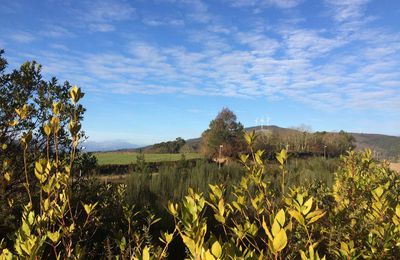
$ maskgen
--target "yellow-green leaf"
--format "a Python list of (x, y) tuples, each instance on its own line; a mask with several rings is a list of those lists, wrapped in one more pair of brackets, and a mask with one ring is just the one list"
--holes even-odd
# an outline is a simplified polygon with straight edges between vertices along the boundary
[(81, 92), (80, 88), (79, 88), (75, 85), (70, 91), (70, 95), (72, 103), (75, 104), (79, 101), (79, 99), (83, 97), (84, 95), (85, 94)]
[(205, 253), (205, 260), (215, 260), (216, 259), (212, 254), (210, 251), (211, 250), (207, 250)]
[(49, 238), (54, 244), (58, 242), (61, 236), (59, 231), (53, 232), (48, 231), (47, 233), (47, 237), (49, 237)]
[(52, 105), (52, 110), (55, 115), (58, 115), (60, 111), (61, 107), (61, 102), (54, 102)]
[(50, 124), (45, 124), (43, 127), (44, 133), (48, 136), (50, 136), (52, 128), (51, 128)]
[(194, 256), (196, 252), (196, 245), (194, 240), (189, 237), (182, 234), (181, 235), (182, 239), (185, 245)]
[(218, 241), (215, 241), (212, 246), (211, 249), (212, 254), (217, 258), (220, 258), (222, 254), (222, 248)]
[(214, 214), (215, 219), (219, 222), (223, 224), (225, 224), (225, 218), (222, 216), (218, 214)]
[(27, 222), (25, 221), (24, 220), (21, 226), (21, 229), (23, 233), (27, 236), (30, 236), (31, 232), (30, 228)]
[(349, 252), (349, 246), (344, 242), (339, 243), (341, 244), (341, 250), (346, 253), (346, 256)]
[(97, 202), (94, 204), (83, 204), (85, 212), (88, 214), (86, 215), (90, 215), (92, 211), (93, 211), (97, 204)]
[(313, 202), (313, 198), (311, 196), (304, 204), (302, 208), (302, 211), (303, 215), (307, 215), (311, 209), (312, 207)]
[(277, 153), (276, 158), (279, 162), (282, 166), (283, 165), (287, 158), (287, 154), (286, 149), (282, 149), (280, 153)]
[(304, 225), (305, 223), (304, 217), (297, 211), (295, 210), (290, 210), (289, 213), (292, 217), (296, 219), (301, 225)]
[(302, 260), (308, 260), (308, 258), (305, 253), (304, 251), (300, 250), (300, 255)]
[(247, 132), (249, 133), (245, 132), (244, 135), (245, 139), (248, 145), (252, 145), (253, 142), (255, 137), (255, 132), (254, 130), (251, 132)]
[(4, 175), (4, 179), (8, 182), (10, 182), (11, 178), (11, 176), (9, 172), (6, 172)]
[(165, 237), (166, 242), (169, 243), (171, 242), (173, 238), (173, 234), (170, 234), (166, 232), (164, 235)]
[(303, 204), (303, 195), (299, 193), (298, 193), (296, 197), (296, 199), (300, 206), (304, 205)]
[(278, 233), (274, 238), (273, 243), (273, 247), (275, 252), (278, 252), (282, 250), (286, 247), (287, 243), (287, 237), (286, 233), (284, 229), (281, 229)]
[(308, 224), (314, 223), (315, 222), (321, 218), (326, 214), (326, 212), (322, 212), (322, 213), (311, 218), (308, 222)]
[(246, 163), (249, 157), (249, 155), (245, 154), (241, 154), (240, 157), (240, 159), (242, 163)]
[(143, 250), (142, 256), (142, 260), (150, 260), (150, 256), (148, 247), (146, 245)]
[(0, 259), (8, 260), (12, 260), (13, 259), (13, 255), (7, 248), (2, 250), (0, 255)]
[(178, 214), (177, 211), (177, 205), (175, 206), (172, 202), (168, 202), (168, 208), (170, 212), (173, 216), (176, 216)]
[(44, 210), (47, 211), (49, 209), (50, 203), (49, 199), (48, 198), (44, 200), (43, 205)]
[(30, 211), (28, 214), (28, 218), (27, 219), (30, 226), (34, 224), (35, 217), (35, 213), (34, 211)]
[(275, 220), (279, 222), (277, 223), (279, 223), (281, 227), (283, 227), (285, 223), (285, 213), (283, 209), (281, 209), (277, 214), (275, 217)]
[(377, 187), (377, 188), (373, 190), (373, 193), (379, 198), (382, 196), (383, 192), (383, 188), (381, 186)]
[(220, 188), (216, 185), (209, 184), (209, 186), (213, 193), (214, 194), (216, 195), (218, 199), (221, 198), (222, 194), (222, 192)]
[(275, 237), (281, 229), (281, 228), (277, 220), (274, 220), (271, 230), (273, 238), (274, 237)]
[(219, 200), (218, 207), (219, 213), (222, 217), (223, 216), (225, 211), (224, 204), (224, 200), (222, 198)]
[(263, 216), (262, 226), (269, 239), (270, 239), (272, 242), (273, 238), (266, 224), (264, 217)]

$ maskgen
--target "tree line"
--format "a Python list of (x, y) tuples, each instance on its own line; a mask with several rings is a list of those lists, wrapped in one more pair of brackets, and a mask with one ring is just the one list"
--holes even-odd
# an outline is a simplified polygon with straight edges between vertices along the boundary
[[(295, 156), (314, 156), (337, 157), (341, 155), (347, 150), (351, 150), (355, 148), (355, 140), (353, 136), (343, 131), (337, 133), (329, 132), (310, 132), (303, 129), (287, 129), (266, 126), (265, 128), (255, 130), (258, 137), (254, 145), (255, 149), (260, 149), (265, 151), (264, 157), (274, 158), (276, 153), (284, 148), (291, 154)], [(236, 115), (228, 108), (223, 108), (218, 114), (210, 123), (208, 129), (203, 132), (201, 139), (200, 151), (208, 158), (228, 157), (239, 158), (240, 154), (248, 152), (243, 135), (244, 129), (243, 125), (238, 121)]]

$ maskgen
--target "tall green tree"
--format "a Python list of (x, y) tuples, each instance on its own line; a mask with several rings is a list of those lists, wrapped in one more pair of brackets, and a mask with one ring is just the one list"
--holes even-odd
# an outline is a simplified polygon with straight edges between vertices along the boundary
[(202, 139), (201, 150), (207, 157), (212, 158), (218, 158), (221, 150), (222, 156), (232, 157), (236, 157), (239, 153), (245, 150), (245, 143), (243, 135), (243, 131), (244, 127), (241, 123), (237, 121), (237, 117), (231, 110), (227, 108), (223, 108), (219, 113), (215, 119), (210, 122), (208, 129), (204, 131), (202, 135)]
[[(33, 170), (35, 161), (53, 154), (57, 149), (60, 160), (68, 159), (71, 141), (68, 131), (71, 113), (75, 109), (69, 100), (69, 90), (72, 86), (67, 82), (60, 84), (54, 76), (50, 81), (46, 81), (42, 78), (41, 65), (34, 61), (23, 63), (19, 69), (15, 69), (9, 72), (7, 70), (7, 61), (4, 57), (4, 50), (0, 50), (0, 161), (3, 162), (0, 166), (0, 234), (12, 227), (12, 220), (7, 221), (10, 215), (6, 210), (9, 198), (19, 197), (20, 193), (24, 191), (23, 184), (25, 180), (24, 176), (25, 164), (28, 171)], [(44, 126), (49, 123), (52, 119), (54, 109), (58, 109), (59, 115), (57, 119), (59, 128), (57, 132), (58, 136), (56, 145), (54, 133), (48, 136), (44, 133)], [(76, 119), (82, 120), (85, 109), (79, 103), (76, 108)], [(20, 140), (25, 135), (29, 138), (29, 149), (22, 146)], [(24, 203), (24, 196), (16, 201), (16, 203)], [(81, 131), (80, 138), (85, 134)]]

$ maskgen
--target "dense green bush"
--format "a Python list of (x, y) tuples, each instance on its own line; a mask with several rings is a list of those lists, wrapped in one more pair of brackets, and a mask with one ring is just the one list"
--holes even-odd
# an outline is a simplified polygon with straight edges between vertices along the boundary
[(242, 167), (236, 163), (232, 163), (220, 169), (217, 164), (202, 160), (197, 160), (194, 165), (189, 161), (183, 161), (173, 164), (166, 164), (160, 167), (157, 173), (149, 174), (138, 172), (131, 172), (127, 178), (127, 195), (128, 201), (132, 204), (150, 206), (158, 210), (163, 210), (167, 204), (168, 200), (176, 202), (181, 200), (186, 194), (189, 187), (199, 192), (208, 192), (209, 184), (226, 183), (230, 185), (234, 185), (239, 182), (241, 177), (245, 174)]
[[(103, 165), (97, 165), (96, 168), (96, 174), (101, 175), (115, 175), (128, 174), (132, 172), (139, 172), (140, 170), (137, 164), (105, 164)], [(146, 166), (149, 171), (152, 172), (158, 172), (161, 167), (168, 166), (173, 166), (177, 164), (177, 162), (173, 161), (166, 161), (162, 162), (146, 162)], [(197, 161), (202, 159), (186, 159), (189, 165), (190, 164), (194, 165)]]
[(288, 185), (301, 185), (305, 186), (314, 182), (322, 182), (328, 186), (328, 187), (332, 187), (334, 180), (334, 173), (337, 169), (339, 165), (339, 158), (332, 158), (326, 159), (323, 157), (309, 157), (311, 158), (304, 159), (290, 158), (288, 159), (286, 167), (288, 171)]

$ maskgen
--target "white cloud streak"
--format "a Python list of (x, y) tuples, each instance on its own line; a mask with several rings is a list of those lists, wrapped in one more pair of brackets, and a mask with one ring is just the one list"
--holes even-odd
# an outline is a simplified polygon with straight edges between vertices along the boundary
[(34, 35), (30, 33), (22, 31), (18, 31), (20, 32), (13, 32), (9, 37), (10, 39), (19, 43), (29, 43), (34, 41), (35, 39)]
[(232, 6), (237, 7), (243, 7), (247, 6), (254, 7), (261, 7), (261, 8), (269, 6), (273, 6), (279, 8), (284, 8), (284, 9), (288, 8), (292, 8), (297, 6), (303, 2), (303, 0), (228, 0), (228, 1)]
[(136, 10), (129, 2), (121, 0), (112, 1), (110, 0), (101, 1), (97, 0), (95, 1), (90, 1), (86, 2), (86, 8), (83, 10), (78, 10), (77, 12), (81, 18), (88, 26), (91, 31), (96, 32), (109, 32), (115, 30), (115, 24), (119, 22), (129, 20), (135, 18)]

